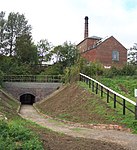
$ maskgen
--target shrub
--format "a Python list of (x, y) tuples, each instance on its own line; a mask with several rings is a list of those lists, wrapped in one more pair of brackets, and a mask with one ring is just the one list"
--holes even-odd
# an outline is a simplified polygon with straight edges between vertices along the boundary
[(125, 65), (121, 70), (121, 75), (131, 76), (136, 74), (136, 66), (134, 65)]
[(44, 71), (39, 74), (41, 75), (59, 75), (63, 74), (63, 66), (61, 64), (57, 63), (55, 64), (54, 64), (50, 66), (47, 67)]
[(0, 86), (2, 83), (4, 74), (3, 71), (0, 70)]
[(79, 78), (79, 72), (80, 74), (79, 67), (77, 65), (73, 65), (75, 66), (68, 67), (65, 69), (64, 78), (65, 83), (68, 83), (69, 81), (69, 83), (77, 81)]
[(120, 74), (120, 70), (113, 66), (109, 69), (105, 69), (104, 72), (104, 76), (110, 78), (116, 76)]
[(97, 62), (90, 62), (89, 64), (85, 64), (85, 66), (83, 68), (82, 73), (83, 73), (89, 76), (95, 76), (102, 75), (104, 71), (103, 65)]

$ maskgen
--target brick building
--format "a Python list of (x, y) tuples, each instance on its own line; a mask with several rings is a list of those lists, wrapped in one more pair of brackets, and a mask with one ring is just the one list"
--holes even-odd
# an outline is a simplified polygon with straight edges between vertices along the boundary
[(88, 34), (88, 18), (86, 15), (85, 20), (85, 25), (84, 36), (84, 40), (80, 42), (77, 46), (77, 47), (79, 50), (82, 57), (83, 57), (90, 62), (99, 62), (103, 64), (105, 66), (103, 67), (108, 67), (108, 68), (112, 66), (123, 66), (127, 61), (127, 49), (117, 40), (112, 36), (104, 39), (100, 37), (95, 36), (89, 37)]

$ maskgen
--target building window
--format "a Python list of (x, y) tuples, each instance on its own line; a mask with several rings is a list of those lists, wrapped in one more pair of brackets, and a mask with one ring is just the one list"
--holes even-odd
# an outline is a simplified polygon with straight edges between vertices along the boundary
[(119, 61), (119, 52), (115, 50), (116, 51), (112, 51), (112, 60), (115, 61)]

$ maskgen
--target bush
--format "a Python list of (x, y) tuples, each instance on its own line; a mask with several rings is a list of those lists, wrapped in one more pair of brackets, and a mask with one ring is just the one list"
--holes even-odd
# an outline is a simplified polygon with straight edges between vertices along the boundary
[(104, 72), (104, 76), (107, 77), (122, 76), (133, 76), (137, 75), (137, 70), (135, 65), (126, 65), (121, 68), (117, 68), (113, 66), (109, 69), (105, 69)]
[(61, 64), (57, 63), (55, 64), (54, 64), (50, 66), (47, 67), (44, 71), (39, 74), (41, 75), (59, 75), (63, 74), (63, 66)]
[(104, 74), (102, 74), (106, 77), (111, 78), (113, 77), (121, 74), (119, 69), (113, 66), (109, 69), (105, 69), (104, 72)]
[(0, 70), (0, 86), (2, 83), (4, 74), (3, 71)]
[(70, 82), (68, 83), (74, 82), (78, 80), (79, 80), (79, 72), (80, 74), (79, 67), (77, 65), (73, 65), (75, 66), (67, 67), (65, 70), (65, 71), (64, 75), (65, 73), (64, 78), (64, 82), (66, 83)]
[(101, 63), (95, 62), (90, 62), (89, 64), (85, 64), (85, 65), (82, 69), (82, 73), (83, 73), (89, 76), (95, 76), (102, 75), (104, 71), (103, 65)]
[(136, 74), (136, 66), (134, 65), (125, 65), (121, 70), (121, 75), (131, 76)]

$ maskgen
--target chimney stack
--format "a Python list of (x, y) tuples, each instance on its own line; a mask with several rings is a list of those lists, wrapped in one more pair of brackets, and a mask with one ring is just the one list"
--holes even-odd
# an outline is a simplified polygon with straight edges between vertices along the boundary
[(88, 37), (88, 16), (85, 16), (85, 26), (84, 35), (84, 39)]

